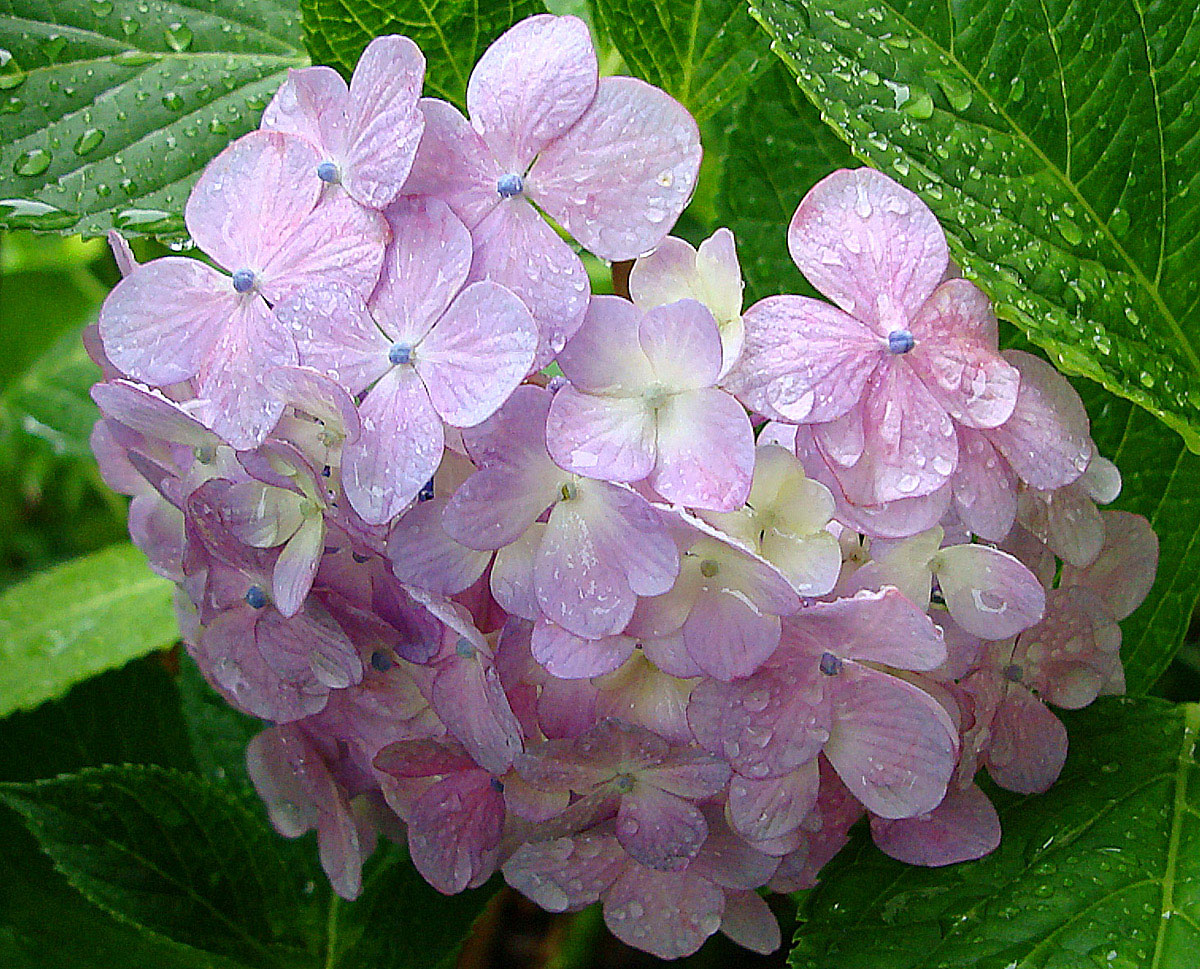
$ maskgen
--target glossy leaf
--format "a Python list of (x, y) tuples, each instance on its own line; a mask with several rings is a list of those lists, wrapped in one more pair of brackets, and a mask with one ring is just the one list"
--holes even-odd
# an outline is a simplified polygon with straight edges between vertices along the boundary
[(1171, 705), (1159, 700), (1107, 700), (1068, 718), (1072, 749), (1060, 781), (1044, 796), (1022, 797), (1002, 792), (994, 795), (1005, 832), (999, 849), (986, 859), (940, 869), (918, 868), (886, 858), (861, 834), (827, 869), (802, 909), (791, 965), (801, 969), (957, 969), (965, 965), (997, 969), (1075, 969), (1092, 966), (1120, 969), (1191, 969), (1200, 944), (1200, 782), (1195, 745), (1200, 736), (1200, 706)]
[(1101, 5), (1037, 0), (970, 0), (948, 5), (895, 0), (754, 0), (753, 9), (807, 95), (858, 156), (915, 189), (944, 223), (965, 273), (985, 286), (1003, 315), (1014, 320), (1065, 369), (1090, 377), (1157, 414), (1200, 450), (1200, 186), (1200, 113), (1193, 110), (1199, 88), (1194, 66), (1200, 53), (1200, 8), (1191, 3), (1115, 0)]
[(0, 787), (0, 800), (19, 813), (29, 829), (69, 882), (96, 905), (157, 935), (205, 952), (241, 958), (256, 966), (290, 966), (303, 956), (301, 884), (275, 849), (276, 835), (237, 798), (191, 775), (151, 766), (106, 766), (35, 783)]
[(467, 81), (473, 66), (488, 45), (508, 27), (530, 15), (546, 12), (541, 0), (393, 0), (385, 4), (370, 0), (300, 0), (306, 42), (315, 63), (331, 65), (349, 77), (363, 49), (374, 37), (396, 33), (407, 35), (420, 46), (427, 60), (425, 93), (464, 106)]
[(817, 181), (834, 170), (856, 164), (846, 145), (822, 122), (815, 108), (805, 99), (787, 69), (775, 63), (755, 81), (747, 97), (733, 108), (728, 150), (723, 167), (721, 188), (716, 197), (717, 221), (733, 230), (746, 284), (746, 305), (766, 296), (787, 293), (817, 295), (793, 263), (787, 249), (786, 228), (801, 198)]
[(99, 234), (114, 225), (126, 231), (180, 235), (182, 210), (188, 191), (206, 162), (237, 136), (257, 126), (260, 113), (289, 68), (307, 63), (300, 44), (299, 18), (295, 0), (214, 0), (200, 4), (171, 0), (6, 0), (0, 7), (0, 151), (0, 226)]
[(671, 93), (702, 122), (741, 95), (759, 72), (771, 63), (765, 40), (750, 16), (743, 0), (598, 0), (593, 4), (597, 21), (621, 54), (633, 74)]
[(179, 637), (172, 605), (173, 585), (151, 572), (141, 551), (122, 543), (34, 575), (0, 593), (0, 715), (34, 706), (65, 693), (75, 683), (173, 643)]

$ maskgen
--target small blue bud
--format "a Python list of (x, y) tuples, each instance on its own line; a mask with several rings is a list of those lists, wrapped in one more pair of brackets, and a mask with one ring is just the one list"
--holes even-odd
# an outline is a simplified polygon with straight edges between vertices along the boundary
[(1003, 673), (1005, 678), (1012, 682), (1020, 682), (1023, 675), (1023, 669), (1017, 664), (1010, 664), (1004, 668)]
[(420, 489), (417, 498), (418, 502), (424, 502), (433, 499), (435, 495), (434, 490), (434, 483), (432, 478)]
[(376, 650), (371, 655), (370, 660), (372, 667), (379, 672), (386, 672), (392, 668), (394, 663), (390, 656), (385, 652), (381, 650)]
[(843, 661), (829, 651), (823, 653), (820, 659), (819, 668), (821, 673), (828, 676), (833, 676), (837, 675), (841, 672), (843, 665)]
[(503, 793), (504, 789), (504, 784), (498, 778), (492, 777), (490, 780), (490, 784), (493, 790), (498, 793)]
[(320, 180), (327, 183), (336, 183), (340, 181), (340, 174), (337, 165), (331, 161), (323, 161), (317, 167), (317, 175)]
[(252, 585), (246, 592), (244, 597), (247, 604), (256, 610), (264, 608), (268, 602), (268, 598), (263, 588), (257, 585)]
[(500, 177), (497, 182), (497, 191), (499, 195), (505, 198), (509, 198), (522, 194), (524, 186), (523, 179), (520, 175), (514, 174), (505, 174)]
[(906, 329), (900, 329), (889, 332), (888, 339), (888, 348), (890, 352), (897, 355), (906, 353), (913, 349), (915, 342), (913, 335)]
[(369, 560), (370, 556), (356, 552), (352, 552), (352, 558), (356, 563), (361, 564), (365, 563)]
[(391, 347), (388, 353), (388, 358), (390, 363), (395, 366), (404, 365), (410, 363), (412, 355), (412, 347), (407, 344), (397, 342)]
[(457, 655), (463, 658), (473, 658), (476, 653), (475, 647), (465, 638), (460, 638), (456, 645), (456, 651)]
[(233, 273), (232, 280), (232, 284), (235, 291), (240, 294), (246, 293), (254, 288), (256, 281), (254, 271), (247, 269), (239, 269)]

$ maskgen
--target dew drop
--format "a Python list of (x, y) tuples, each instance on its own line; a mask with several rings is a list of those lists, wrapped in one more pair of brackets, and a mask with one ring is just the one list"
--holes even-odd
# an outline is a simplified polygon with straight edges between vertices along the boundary
[(45, 172), (52, 162), (52, 154), (44, 148), (34, 148), (21, 153), (13, 163), (13, 172), (19, 176), (30, 177), (38, 176)]
[(193, 31), (184, 23), (174, 22), (164, 29), (164, 38), (168, 46), (175, 52), (183, 52), (189, 48), (193, 39)]
[(85, 155), (94, 150), (103, 142), (105, 135), (101, 129), (93, 128), (88, 128), (79, 136), (74, 145), (74, 152), (78, 155)]
[(8, 49), (0, 48), (0, 90), (10, 90), (20, 85), (25, 79), (25, 73)]

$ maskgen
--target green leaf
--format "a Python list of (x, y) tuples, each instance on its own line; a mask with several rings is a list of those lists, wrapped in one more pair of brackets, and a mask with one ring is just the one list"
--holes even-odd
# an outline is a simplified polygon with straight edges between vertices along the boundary
[[(30, 713), (13, 714), (0, 722), (0, 781), (22, 781), (109, 762), (155, 763), (185, 769), (191, 766), (175, 687), (169, 675), (155, 659), (145, 659), (80, 684), (61, 700), (48, 703)], [(71, 966), (75, 969), (170, 969), (195, 964), (129, 926), (117, 922), (88, 902), (59, 875), (14, 813), (0, 809), (0, 865), (5, 875), (0, 881), (0, 964), (9, 969), (41, 969)]]
[(255, 127), (262, 110), (290, 67), (305, 65), (295, 0), (208, 0), (204, 3), (156, 0), (3, 0), (0, 9), (0, 159), (0, 226), (97, 234), (115, 225), (123, 230), (179, 235), (185, 198), (202, 167), (234, 138)]
[(855, 164), (846, 146), (822, 122), (816, 110), (801, 94), (793, 78), (780, 64), (771, 65), (753, 84), (746, 99), (734, 108), (720, 190), (716, 199), (719, 223), (733, 229), (746, 285), (746, 305), (766, 296), (787, 293), (817, 295), (795, 266), (787, 250), (786, 231), (793, 214), (803, 195), (820, 179), (834, 170)]
[(766, 43), (741, 0), (596, 0), (594, 7), (596, 18), (635, 75), (671, 93), (701, 121), (738, 98), (761, 69), (770, 65)]
[(1017, 323), (1060, 364), (1153, 411), (1200, 450), (1200, 274), (1200, 112), (1196, 112), (1200, 50), (1200, 6), (1191, 3), (1112, 0), (1099, 6), (1028, 0), (965, 0), (947, 5), (902, 0), (754, 0), (753, 8), (806, 94), (858, 155), (919, 193), (940, 219), (966, 274), (988, 289), (1001, 314)]
[(1164, 671), (1183, 644), (1200, 592), (1200, 457), (1188, 450), (1174, 433), (1144, 411), (1090, 383), (1076, 381), (1092, 420), (1092, 434), (1102, 454), (1117, 462), (1123, 477), (1122, 494), (1111, 507), (1146, 515), (1159, 538), (1160, 555), (1157, 579), (1146, 601), (1122, 623), (1122, 654), (1129, 694), (1145, 694)]
[(114, 546), (35, 575), (0, 594), (0, 716), (17, 709), (28, 709), (66, 692), (75, 683), (173, 643), (178, 635), (172, 604), (173, 584), (151, 572), (143, 555), (129, 544)]
[(102, 376), (100, 369), (88, 356), (78, 330), (71, 330), (63, 335), (26, 371), (11, 384), (0, 399), (0, 416), (9, 431), (45, 441), (56, 455), (92, 460), (89, 436), (100, 413), (87, 392)]
[(1000, 848), (984, 860), (937, 869), (908, 866), (884, 857), (862, 834), (825, 869), (802, 914), (791, 965), (805, 969), (1070, 969), (1192, 969), (1200, 945), (1200, 779), (1195, 746), (1200, 736), (1200, 706), (1171, 705), (1158, 700), (1108, 700), (1067, 718), (1072, 749), (1060, 781), (1046, 795), (1023, 797), (1002, 792), (993, 796), (1005, 830)]
[(546, 10), (541, 0), (392, 0), (386, 4), (373, 0), (300, 0), (306, 43), (315, 63), (331, 65), (349, 78), (363, 49), (376, 36), (404, 33), (420, 46), (427, 60), (425, 92), (464, 107), (467, 81), (476, 61), (490, 43), (515, 22)]
[(364, 894), (352, 904), (331, 898), (326, 964), (331, 969), (356, 969), (369, 966), (373, 969), (450, 969), (472, 925), (498, 887), (494, 882), (453, 896), (443, 896), (425, 882), (402, 849), (392, 846), (381, 848), (364, 871)]
[(301, 884), (276, 850), (277, 836), (236, 798), (196, 777), (152, 766), (107, 766), (43, 781), (0, 788), (0, 799), (17, 812), (69, 882), (96, 905), (161, 937), (212, 954), (237, 958), (257, 967), (284, 966), (311, 961), (304, 958)]

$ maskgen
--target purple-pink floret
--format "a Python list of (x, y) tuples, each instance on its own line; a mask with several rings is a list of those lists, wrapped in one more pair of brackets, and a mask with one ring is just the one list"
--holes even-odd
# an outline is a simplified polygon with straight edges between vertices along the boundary
[[(776, 949), (781, 931), (760, 892), (810, 889), (860, 817), (883, 852), (915, 865), (942, 865), (983, 856), (1000, 843), (1000, 820), (975, 776), (1027, 795), (1050, 787), (1066, 759), (1067, 732), (1055, 713), (1124, 689), (1120, 624), (1151, 591), (1158, 543), (1145, 518), (1099, 508), (1119, 495), (1120, 473), (1096, 451), (1080, 396), (1048, 363), (1024, 351), (999, 351), (997, 322), (985, 293), (958, 274), (937, 219), (917, 196), (872, 169), (835, 171), (805, 195), (786, 233), (794, 262), (825, 300), (778, 294), (744, 308), (736, 240), (723, 228), (697, 248), (667, 235), (697, 185), (699, 129), (668, 94), (631, 77), (601, 77), (585, 23), (543, 14), (518, 23), (483, 54), (467, 85), (468, 114), (421, 95), (425, 59), (403, 36), (373, 40), (348, 85), (327, 67), (292, 71), (254, 131), (212, 161), (186, 204), (187, 229), (209, 262), (177, 255), (139, 265), (122, 239), (113, 240), (123, 274), (86, 341), (104, 372), (92, 442), (105, 482), (132, 498), (128, 528), (155, 571), (177, 583), (179, 620), (191, 658), (231, 706), (269, 722), (246, 752), (250, 775), (281, 835), (316, 831), (321, 861), (337, 894), (357, 897), (363, 864), (381, 837), (404, 842), (419, 873), (444, 894), (482, 885), (495, 875), (553, 913), (602, 904), (605, 923), (623, 941), (667, 959), (690, 954), (718, 929), (755, 952)], [(632, 299), (592, 294), (577, 246), (604, 260), (633, 260)]]

